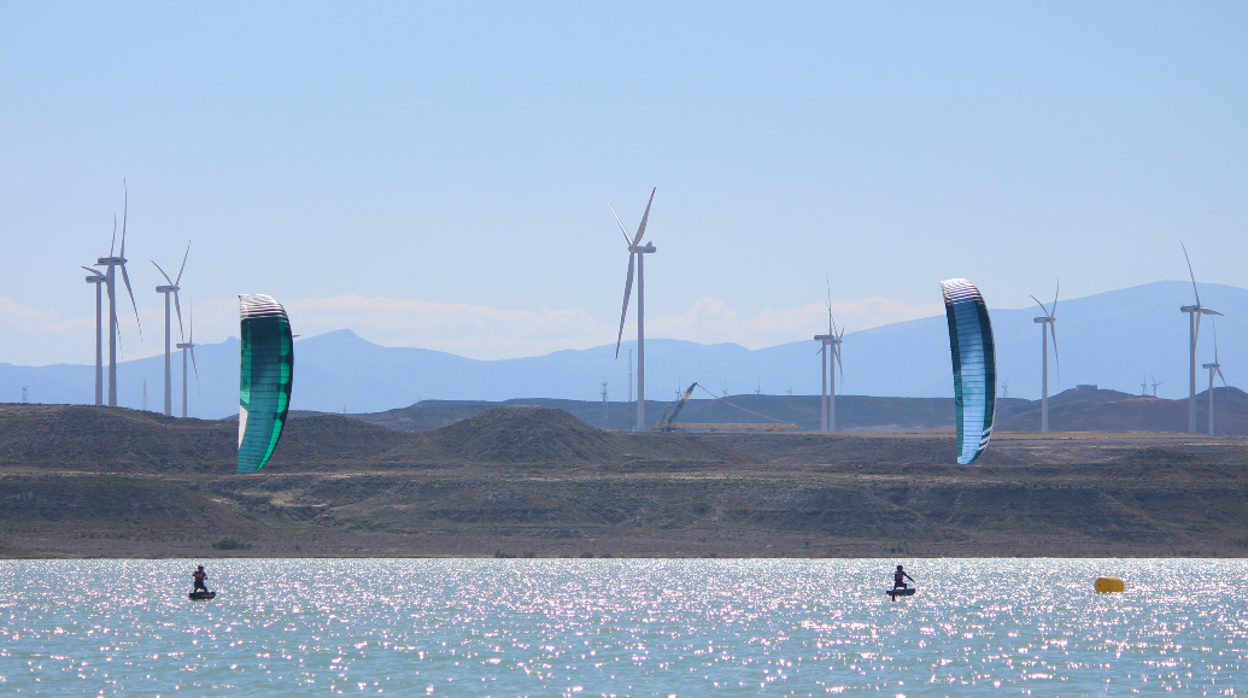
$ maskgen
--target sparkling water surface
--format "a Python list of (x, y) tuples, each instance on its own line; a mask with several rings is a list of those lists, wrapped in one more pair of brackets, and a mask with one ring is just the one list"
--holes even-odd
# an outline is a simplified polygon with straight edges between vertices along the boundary
[[(541, 560), (238, 559), (204, 561), (218, 598), (207, 603), (186, 600), (195, 561), (0, 561), (0, 694), (214, 696), (360, 694), (491, 696), (614, 695), (751, 695), (1058, 696), (1147, 694), (1244, 695), (1248, 680), (1241, 668), (1248, 636), (1248, 612), (1241, 589), (1248, 563), (1227, 560), (941, 559), (902, 561), (919, 581), (918, 595), (893, 603), (885, 595), (896, 560)], [(1092, 583), (1099, 574), (1124, 578), (1127, 593), (1097, 595)]]

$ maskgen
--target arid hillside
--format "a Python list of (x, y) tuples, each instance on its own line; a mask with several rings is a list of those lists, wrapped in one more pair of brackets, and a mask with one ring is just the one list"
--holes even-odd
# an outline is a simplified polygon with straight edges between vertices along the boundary
[(630, 434), (600, 431), (561, 411), (538, 408), (495, 409), (429, 432), (398, 431), (331, 414), (293, 418), (269, 467), (250, 475), (234, 474), (235, 423), (169, 419), (135, 411), (84, 407), (3, 405), (0, 416), (0, 556), (423, 555), (784, 555), (788, 556), (927, 555), (1248, 555), (1248, 439), (1136, 433), (999, 434), (982, 460), (969, 468), (953, 464), (953, 437), (942, 434)]

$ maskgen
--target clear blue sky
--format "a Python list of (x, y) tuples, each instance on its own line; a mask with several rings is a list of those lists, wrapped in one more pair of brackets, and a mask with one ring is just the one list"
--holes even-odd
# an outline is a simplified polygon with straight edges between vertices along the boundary
[(144, 341), (125, 334), (130, 356), (158, 351), (158, 275), (149, 260), (176, 267), (187, 240), (194, 240), (183, 287), (199, 308), (196, 339), (218, 341), (231, 333), (230, 301), (237, 293), (267, 292), (290, 304), (297, 332), (314, 333), (344, 325), (379, 343), (447, 349), (487, 359), (614, 342), (627, 257), (607, 200), (635, 227), (651, 187), (658, 186), (648, 236), (660, 252), (647, 260), (647, 311), (656, 335), (763, 346), (813, 335), (826, 282), (849, 329), (933, 312), (943, 277), (971, 277), (996, 307), (1022, 307), (1033, 293), (1047, 299), (1058, 276), (1068, 298), (1186, 274), (1177, 240), (1186, 240), (1201, 280), (1248, 287), (1242, 262), (1248, 219), (1248, 3), (496, 3), (0, 3), (0, 7), (0, 196), (6, 268), (0, 282), (0, 363), (91, 362), (93, 299), (78, 267), (106, 254), (114, 212), (121, 212), (123, 176), (129, 181), (131, 274), (144, 320)]

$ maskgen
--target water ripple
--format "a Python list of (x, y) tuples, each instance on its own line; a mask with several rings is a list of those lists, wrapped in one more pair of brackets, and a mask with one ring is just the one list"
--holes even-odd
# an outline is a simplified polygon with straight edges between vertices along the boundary
[[(1248, 609), (1238, 593), (1246, 563), (1222, 560), (917, 560), (910, 571), (921, 580), (919, 595), (893, 603), (883, 593), (894, 560), (287, 560), (217, 560), (207, 564), (218, 599), (201, 604), (186, 601), (192, 563), (185, 561), (0, 561), (0, 690), (7, 695), (54, 694), (251, 695), (316, 692), (413, 695), (804, 695), (973, 696), (1011, 692), (1045, 696), (1168, 692), (1234, 695), (1248, 635)], [(1091, 582), (1102, 573), (1127, 579), (1127, 594), (1096, 595)]]

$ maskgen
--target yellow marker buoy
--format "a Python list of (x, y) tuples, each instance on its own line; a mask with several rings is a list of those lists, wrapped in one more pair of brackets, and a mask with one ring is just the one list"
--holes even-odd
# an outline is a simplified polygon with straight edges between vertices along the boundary
[(1125, 585), (1122, 579), (1115, 577), (1098, 577), (1095, 582), (1095, 589), (1097, 593), (1119, 593), (1125, 591)]

